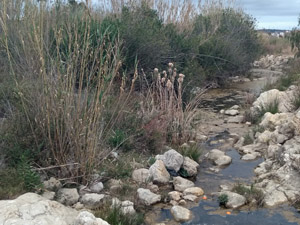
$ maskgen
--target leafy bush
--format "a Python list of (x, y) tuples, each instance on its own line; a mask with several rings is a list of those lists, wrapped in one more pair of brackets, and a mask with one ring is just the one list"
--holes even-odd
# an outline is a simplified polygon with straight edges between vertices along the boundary
[(22, 157), (17, 165), (15, 165), (15, 168), (11, 167), (10, 167), (6, 169), (0, 170), (0, 200), (5, 199), (9, 199), (17, 197), (17, 196), (29, 191), (35, 191), (41, 188), (41, 181), (38, 173), (34, 171), (30, 165), (30, 161), (24, 157)]
[(225, 77), (247, 71), (250, 67), (250, 63), (256, 58), (257, 58), (260, 47), (257, 34), (254, 28), (255, 24), (255, 20), (248, 15), (231, 8), (219, 8), (221, 9), (208, 11), (208, 13), (199, 15), (195, 21), (193, 33), (198, 43), (197, 49), (197, 61), (203, 68), (206, 74), (207, 80), (215, 80), (222, 82)]
[(139, 63), (139, 67), (144, 69), (146, 72), (153, 69), (157, 66), (160, 67), (163, 65), (167, 64), (170, 48), (167, 37), (165, 35), (163, 21), (159, 17), (157, 11), (154, 10), (148, 7), (146, 3), (143, 3), (140, 7), (130, 8), (124, 7), (121, 14), (119, 25), (120, 35), (123, 41), (123, 50), (125, 58), (125, 64), (127, 68), (130, 72), (133, 72), (135, 60), (138, 59)]
[(6, 169), (0, 170), (0, 200), (14, 198), (26, 192), (27, 191), (24, 185), (22, 177), (21, 177), (16, 169), (10, 168), (11, 169)]
[(109, 144), (113, 147), (118, 147), (123, 144), (126, 140), (127, 137), (125, 133), (123, 132), (125, 131), (120, 130), (116, 130), (115, 132), (114, 130), (112, 135), (108, 140)]
[(27, 191), (32, 191), (40, 187), (41, 187), (41, 181), (38, 173), (32, 170), (31, 166), (30, 165), (30, 159), (29, 161), (26, 157), (22, 157), (20, 163), (19, 163), (17, 168), (18, 174), (21, 178), (23, 180), (24, 186)]
[(226, 194), (221, 194), (218, 198), (219, 205), (225, 207), (226, 207), (226, 205), (228, 201), (228, 195)]

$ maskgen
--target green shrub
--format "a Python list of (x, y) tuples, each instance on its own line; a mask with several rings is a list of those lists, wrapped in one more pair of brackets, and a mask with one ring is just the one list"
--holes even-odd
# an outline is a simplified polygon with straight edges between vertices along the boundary
[(30, 159), (29, 161), (26, 157), (22, 157), (19, 164), (17, 166), (17, 170), (19, 175), (23, 181), (25, 189), (28, 191), (31, 191), (36, 190), (36, 189), (41, 187), (41, 181), (39, 175), (39, 174), (32, 170), (32, 168), (30, 164)]
[(202, 153), (202, 149), (196, 144), (192, 144), (191, 146), (184, 146), (179, 148), (179, 151), (182, 155), (190, 158), (197, 162), (199, 162), (199, 159)]
[(153, 165), (156, 161), (155, 157), (150, 157), (148, 160), (148, 162), (149, 166)]
[(118, 147), (122, 145), (123, 145), (127, 138), (127, 136), (124, 131), (120, 130), (115, 130), (117, 131), (113, 131), (113, 133), (109, 139), (108, 140), (109, 144), (113, 147)]
[(290, 86), (294, 84), (298, 81), (300, 77), (299, 74), (298, 74), (294, 72), (288, 72), (288, 74), (286, 75), (280, 76), (278, 80), (276, 82), (272, 83), (268, 83), (264, 86), (263, 91), (267, 91), (273, 89), (277, 89), (281, 91), (286, 91)]
[(129, 72), (133, 72), (135, 61), (137, 57), (139, 63), (139, 67), (144, 69), (146, 71), (151, 71), (156, 67), (161, 67), (167, 63), (170, 50), (169, 42), (165, 34), (163, 21), (159, 17), (157, 11), (150, 8), (146, 3), (142, 3), (140, 7), (131, 7), (133, 8), (123, 7), (122, 11), (119, 24), (120, 24), (120, 35), (123, 42), (123, 51), (125, 58), (125, 65)]
[(251, 133), (247, 133), (244, 137), (245, 141), (244, 139), (244, 145), (248, 145), (253, 144), (254, 141), (250, 134)]
[(279, 101), (278, 99), (274, 99), (273, 101), (265, 105), (266, 106), (262, 105), (261, 104), (260, 109), (257, 113), (253, 114), (252, 112), (248, 111), (245, 115), (246, 120), (252, 123), (253, 124), (258, 124), (260, 123), (262, 119), (265, 114), (265, 113), (269, 112), (273, 114), (275, 114), (279, 112)]
[(180, 168), (180, 171), (179, 169), (178, 174), (182, 177), (186, 178), (190, 177), (190, 176), (186, 169), (182, 168)]
[(241, 195), (243, 195), (246, 199), (248, 203), (250, 203), (255, 200), (257, 206), (263, 206), (264, 200), (264, 195), (263, 191), (260, 190), (256, 188), (252, 185), (251, 184), (250, 188), (243, 185), (239, 183), (235, 185), (232, 191)]
[(27, 191), (24, 185), (24, 183), (23, 179), (19, 174), (16, 168), (9, 168), (7, 169), (0, 170), (0, 200), (7, 199), (11, 199), (16, 197), (26, 192)]
[(12, 167), (11, 166), (6, 169), (0, 170), (0, 200), (5, 199), (9, 199), (14, 198), (26, 192), (30, 192), (39, 190), (42, 184), (40, 179), (39, 174), (32, 169), (30, 161), (24, 156), (22, 156), (17, 164)]
[(102, 208), (96, 211), (94, 211), (94, 215), (103, 219), (112, 225), (138, 225), (143, 224), (144, 218), (143, 214), (138, 213), (133, 215), (127, 215), (122, 213), (121, 209), (117, 207), (111, 208), (108, 205), (106, 208)]
[(275, 114), (279, 112), (279, 101), (280, 100), (276, 99), (275, 100), (271, 102), (265, 106), (262, 106), (262, 108), (260, 113), (263, 115), (267, 112), (269, 112), (273, 114)]
[[(231, 8), (221, 8), (216, 11), (214, 10), (208, 13), (199, 15), (196, 19), (193, 32), (194, 38), (198, 39), (198, 46), (193, 46), (197, 49), (197, 60), (204, 70), (208, 80), (216, 80), (222, 83), (226, 77), (239, 73), (247, 71), (250, 67), (250, 63), (256, 59), (258, 55), (260, 47), (257, 34), (254, 28), (255, 24), (255, 19), (244, 13)], [(219, 20), (215, 21), (217, 17)]]
[(221, 194), (218, 198), (219, 205), (225, 207), (226, 207), (226, 205), (228, 201), (228, 195), (226, 194)]
[(126, 178), (131, 177), (132, 172), (133, 170), (130, 164), (129, 160), (131, 160), (124, 157), (121, 159), (119, 159), (113, 162), (110, 160), (109, 159), (104, 161), (101, 166), (101, 172), (105, 172), (106, 176), (110, 178), (118, 179), (122, 179)]

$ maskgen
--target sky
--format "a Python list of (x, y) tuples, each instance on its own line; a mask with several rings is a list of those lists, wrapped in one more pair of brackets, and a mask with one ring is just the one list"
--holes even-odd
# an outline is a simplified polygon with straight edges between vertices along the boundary
[(269, 29), (291, 29), (298, 25), (298, 18), (300, 14), (300, 0), (237, 0), (238, 4), (249, 14), (257, 19), (257, 28), (260, 29), (264, 28)]
[[(286, 29), (290, 30), (298, 25), (298, 18), (300, 14), (300, 0), (235, 0), (236, 4), (244, 9), (246, 13), (251, 15), (257, 19), (257, 29)], [(92, 0), (93, 4), (104, 0)], [(78, 1), (84, 1), (80, 0)]]

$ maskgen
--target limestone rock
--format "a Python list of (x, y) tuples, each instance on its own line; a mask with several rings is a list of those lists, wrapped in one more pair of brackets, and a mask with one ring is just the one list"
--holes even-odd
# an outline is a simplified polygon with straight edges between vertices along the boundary
[(105, 201), (106, 197), (104, 194), (99, 194), (93, 193), (91, 194), (87, 194), (83, 195), (80, 201), (85, 207), (92, 209), (97, 208), (101, 206), (102, 206)]
[(225, 155), (221, 157), (215, 161), (215, 164), (218, 166), (225, 166), (230, 164), (232, 160), (232, 158), (226, 155)]
[(228, 109), (230, 110), (225, 110), (224, 114), (227, 115), (231, 116), (235, 116), (239, 114), (239, 111), (235, 109)]
[(42, 198), (43, 197), (49, 200), (53, 200), (55, 196), (55, 192), (52, 192), (46, 191), (42, 194)]
[(171, 212), (174, 218), (177, 222), (185, 222), (189, 221), (192, 217), (192, 215), (191, 211), (183, 207), (179, 206), (174, 206), (171, 208)]
[[(196, 135), (196, 140), (200, 142), (204, 142), (207, 141), (208, 137), (205, 135), (198, 133)], [(299, 114), (299, 119), (300, 117), (300, 112)]]
[(185, 205), (188, 203), (183, 199), (181, 199), (178, 203), (178, 205), (182, 205), (180, 206)]
[(57, 202), (46, 199), (39, 195), (34, 193), (27, 193), (20, 196), (16, 199), (12, 200), (4, 200), (0, 201), (0, 224), (11, 225), (49, 225), (70, 225), (74, 223), (74, 218), (78, 215), (77, 211), (71, 208), (65, 206)]
[(194, 187), (194, 183), (192, 181), (185, 179), (181, 177), (174, 177), (173, 181), (174, 189), (177, 191), (181, 191), (181, 192), (188, 188), (193, 187)]
[(70, 206), (78, 202), (78, 201), (80, 197), (76, 188), (61, 188), (57, 193), (57, 198), (58, 202), (59, 202), (66, 205)]
[(256, 144), (252, 144), (244, 146), (240, 148), (240, 151), (245, 154), (254, 154), (252, 153), (257, 152), (264, 153), (268, 147), (267, 144), (261, 143), (254, 143)]
[(108, 225), (110, 224), (100, 218), (96, 218), (92, 213), (85, 211), (81, 212), (80, 212), (78, 216), (76, 218), (74, 222), (74, 225)]
[(132, 179), (138, 183), (145, 183), (149, 182), (150, 178), (150, 173), (148, 169), (147, 169), (141, 168), (143, 169), (138, 169), (133, 171), (132, 175)]
[(203, 189), (199, 187), (190, 187), (192, 188), (188, 188), (184, 190), (183, 194), (186, 195), (194, 195), (198, 197), (203, 195), (204, 193)]
[(181, 195), (182, 195), (180, 192), (176, 191), (171, 191), (173, 192), (169, 192), (168, 195), (171, 200), (178, 201), (181, 199)]
[(235, 143), (234, 148), (236, 148), (238, 150), (242, 148), (244, 144), (245, 140), (245, 138), (244, 137), (240, 137), (238, 141)]
[(48, 180), (43, 182), (43, 184), (44, 188), (50, 191), (56, 191), (62, 187), (62, 185), (60, 181), (53, 177), (52, 177)]
[(170, 151), (165, 152), (163, 156), (158, 156), (157, 159), (161, 159), (164, 163), (165, 167), (170, 170), (173, 170), (177, 172), (179, 171), (183, 163), (184, 159), (182, 155), (175, 150), (174, 149), (168, 150)]
[(123, 186), (123, 184), (121, 180), (111, 179), (107, 182), (108, 189), (109, 187), (110, 192), (114, 193), (118, 193), (122, 188)]
[(91, 192), (96, 193), (100, 193), (104, 188), (104, 186), (102, 182), (95, 182), (97, 183), (93, 183), (90, 187)]
[(121, 204), (121, 208), (120, 208), (122, 213), (125, 214), (129, 214), (131, 215), (136, 213), (135, 209), (134, 208), (134, 203), (130, 201), (126, 200), (128, 201), (123, 201)]
[(188, 201), (194, 202), (198, 197), (194, 195), (185, 195), (183, 198)]
[(207, 154), (207, 158), (213, 161), (215, 161), (219, 158), (225, 155), (225, 153), (217, 149), (214, 149), (212, 150)]
[[(278, 184), (274, 182), (276, 181), (266, 179), (265, 181), (266, 187), (264, 188), (264, 192), (265, 196), (264, 197), (264, 201), (265, 205), (269, 207), (273, 207), (279, 205), (288, 201), (287, 197), (286, 196), (283, 191), (279, 190), (286, 184)], [(296, 180), (294, 182), (298, 183), (296, 181)], [(279, 173), (280, 175), (280, 172)]]
[(269, 145), (269, 148), (268, 146), (266, 157), (272, 159), (279, 159), (283, 151), (283, 147), (279, 144), (272, 144), (274, 145)]
[(278, 108), (279, 112), (289, 112), (293, 109), (291, 100), (294, 94), (290, 91), (282, 92), (276, 89), (273, 89), (262, 93), (261, 94), (256, 100), (253, 104), (250, 110), (255, 115), (262, 110), (268, 108), (269, 105), (273, 104), (278, 103)]
[(207, 155), (208, 159), (212, 160), (217, 166), (225, 166), (231, 163), (232, 159), (229, 156), (225, 155), (225, 153), (217, 149), (214, 149), (210, 151)]
[(148, 189), (139, 188), (137, 191), (139, 201), (143, 204), (149, 206), (156, 203), (161, 201), (161, 196), (153, 193)]
[(254, 160), (259, 157), (261, 156), (260, 153), (255, 152), (253, 153), (249, 153), (243, 156), (242, 157), (241, 159), (245, 161), (249, 161)]
[(236, 105), (233, 106), (229, 109), (239, 110), (240, 108), (240, 106)]
[(150, 176), (152, 179), (154, 183), (158, 183), (165, 184), (169, 182), (170, 176), (170, 175), (166, 169), (164, 164), (162, 160), (156, 160), (154, 164), (151, 166), (149, 170)]
[(193, 160), (188, 157), (184, 157), (184, 160), (183, 167), (187, 172), (189, 176), (196, 176), (198, 172), (198, 170), (199, 164)]
[(227, 191), (220, 193), (222, 194), (226, 194), (228, 197), (228, 202), (226, 203), (226, 207), (236, 209), (234, 208), (238, 208), (242, 206), (246, 203), (246, 198), (243, 196), (236, 193), (231, 192)]

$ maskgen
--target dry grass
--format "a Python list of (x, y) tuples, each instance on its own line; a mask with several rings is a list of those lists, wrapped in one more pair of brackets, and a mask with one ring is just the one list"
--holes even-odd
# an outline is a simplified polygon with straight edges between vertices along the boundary
[[(200, 90), (191, 101), (184, 103), (182, 99), (183, 93), (184, 74), (177, 74), (177, 70), (172, 63), (169, 63), (168, 70), (161, 73), (156, 69), (154, 70), (153, 77), (154, 82), (151, 85), (147, 84), (144, 100), (141, 105), (142, 113), (145, 118), (149, 118), (150, 120), (145, 127), (146, 130), (157, 130), (164, 135), (164, 136), (168, 141), (181, 143), (191, 138), (193, 134), (191, 133), (194, 120), (198, 113), (197, 107), (200, 103), (202, 94), (206, 91), (206, 89)], [(146, 80), (146, 75), (144, 74), (145, 82)]]
[(286, 38), (279, 38), (271, 36), (266, 33), (262, 32), (260, 32), (259, 35), (261, 43), (262, 46), (265, 54), (278, 55), (282, 54), (283, 55), (294, 55), (295, 52), (292, 49), (289, 40)]
[[(123, 81), (119, 86), (119, 91), (114, 90), (118, 85), (115, 81), (121, 65), (119, 40), (110, 40), (108, 33), (103, 33), (102, 38), (93, 45), (90, 25), (92, 20), (88, 10), (82, 11), (80, 20), (70, 17), (65, 19), (65, 24), (61, 24), (59, 20), (61, 16), (58, 11), (49, 11), (43, 3), (38, 6), (32, 5), (30, 1), (26, 1), (26, 11), (22, 22), (18, 21), (23, 28), (17, 32), (13, 31), (14, 19), (9, 19), (8, 15), (10, 8), (9, 1), (2, 1), (3, 7), (1, 11), (1, 27), (4, 32), (4, 44), (10, 66), (10, 73), (13, 75), (18, 96), (22, 103), (22, 109), (32, 132), (36, 147), (43, 143), (45, 147), (43, 158), (40, 162), (42, 166), (69, 164), (73, 165), (66, 168), (61, 175), (85, 182), (91, 172), (108, 153), (104, 144), (106, 136), (113, 125), (118, 119), (133, 89), (134, 79), (132, 81), (132, 88), (126, 92)], [(109, 100), (112, 94), (118, 94), (117, 102), (109, 105)], [(31, 88), (22, 89), (21, 84), (25, 79)], [(12, 36), (19, 45), (11, 48)], [(104, 120), (107, 111), (111, 112), (109, 120)], [(23, 60), (25, 65), (16, 63)], [(51, 34), (54, 40), (48, 39)], [(53, 17), (54, 12), (58, 17)]]

